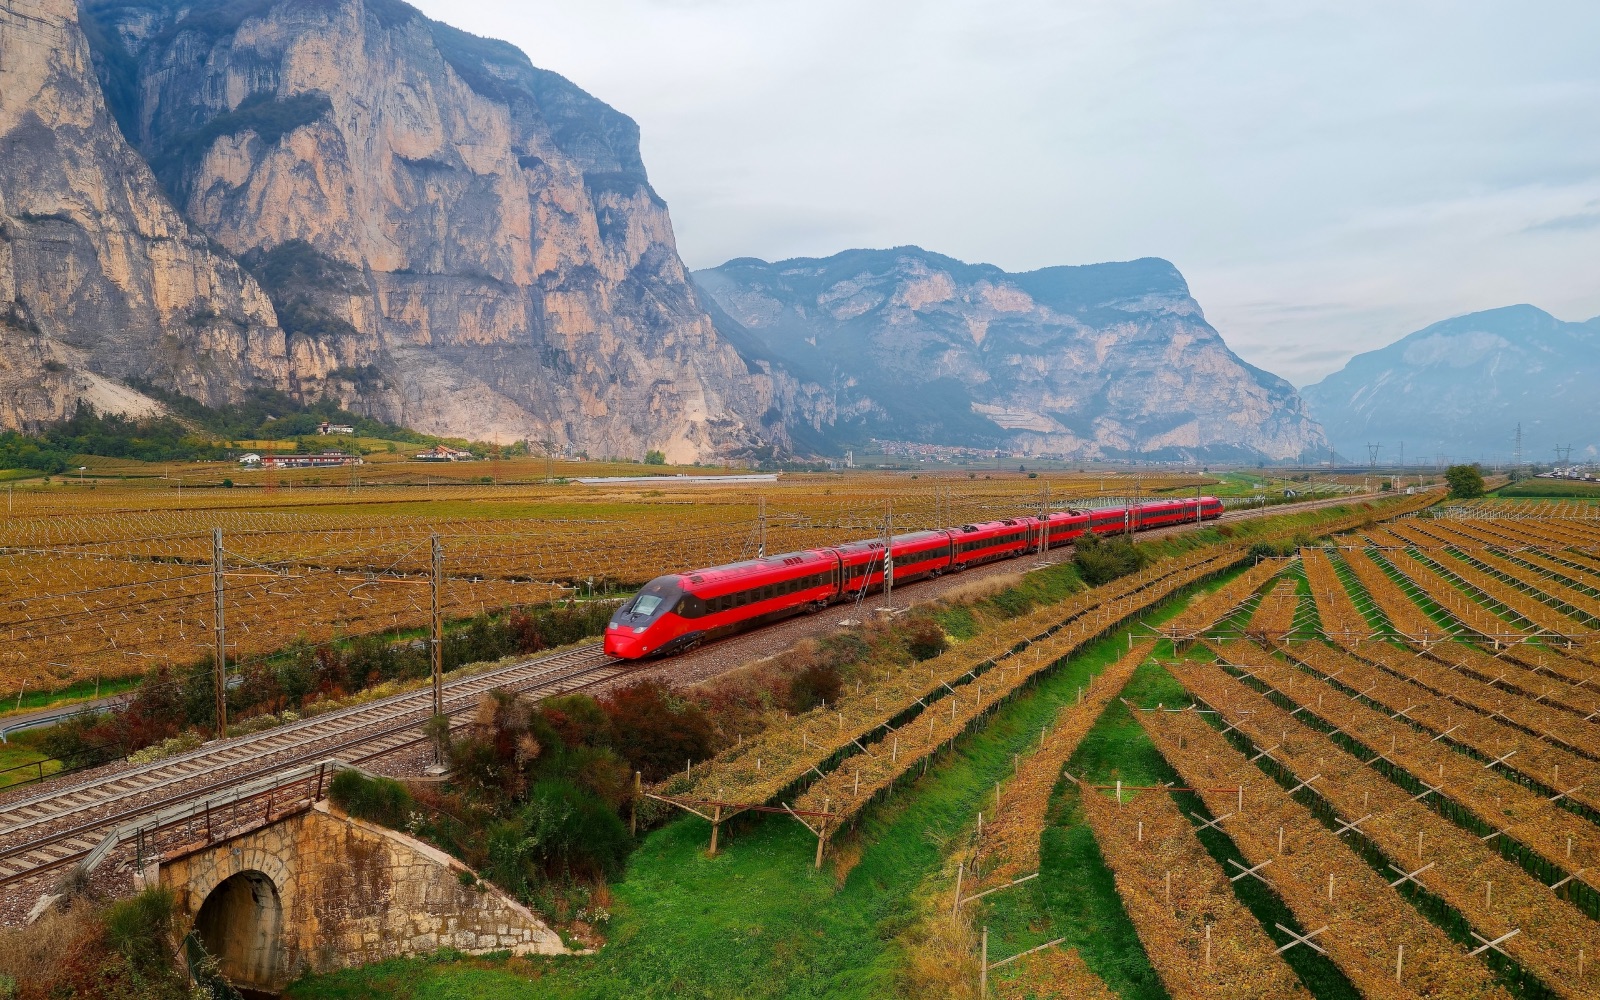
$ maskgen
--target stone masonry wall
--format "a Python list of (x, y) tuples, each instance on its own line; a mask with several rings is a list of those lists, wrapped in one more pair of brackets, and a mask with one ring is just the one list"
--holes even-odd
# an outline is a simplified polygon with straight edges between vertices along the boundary
[(175, 891), (184, 934), (193, 926), (208, 895), (227, 878), (242, 872), (260, 872), (272, 881), (281, 915), (272, 982), (256, 985), (278, 985), (305, 970), (322, 971), (449, 948), (468, 953), (505, 952), (553, 954), (566, 952), (558, 935), (528, 909), (488, 884), (463, 885), (461, 875), (469, 870), (454, 858), (409, 836), (334, 812), (324, 801), (312, 809), (274, 824), (162, 863), (158, 880)]

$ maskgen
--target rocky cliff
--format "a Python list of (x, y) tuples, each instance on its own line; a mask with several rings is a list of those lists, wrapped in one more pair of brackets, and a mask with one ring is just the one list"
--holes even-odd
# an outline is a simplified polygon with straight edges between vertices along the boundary
[(1407, 461), (1433, 463), (1441, 454), (1457, 461), (1511, 459), (1517, 423), (1523, 425), (1524, 461), (1549, 463), (1556, 457), (1552, 447), (1571, 444), (1573, 459), (1593, 460), (1600, 451), (1600, 413), (1593, 404), (1600, 387), (1600, 317), (1584, 323), (1564, 322), (1529, 304), (1459, 316), (1427, 327), (1379, 350), (1358, 355), (1341, 370), (1302, 391), (1314, 415), (1321, 420), (1341, 453), (1366, 459), (1368, 443), (1381, 444), (1380, 463), (1396, 462), (1403, 442)]
[(597, 455), (639, 456), (652, 447), (679, 461), (784, 446), (783, 429), (769, 414), (784, 387), (719, 340), (678, 258), (666, 206), (648, 184), (633, 122), (503, 43), (473, 37), (432, 21), (397, 0), (113, 0), (85, 5), (80, 35), (70, 3), (52, 0), (37, 10), (6, 0), (4, 119), (5, 277), (15, 286), (0, 371), (13, 387), (5, 424), (48, 417), (96, 385), (104, 395), (135, 375), (219, 404), (263, 383), (305, 395), (337, 395), (351, 408), (428, 431), (491, 440), (531, 439)]
[(965, 263), (911, 246), (890, 250), (855, 250), (824, 259), (738, 260), (695, 274), (695, 280), (716, 306), (724, 336), (749, 356), (770, 360), (808, 388), (792, 405), (800, 414), (797, 438), (807, 432), (836, 443), (860, 443), (871, 437), (931, 443), (1014, 448), (1029, 454), (1092, 458), (1284, 459), (1327, 446), (1291, 385), (1238, 359), (1206, 320), (1175, 267), (1158, 259), (1009, 273), (991, 265)]
[(278, 327), (267, 295), (227, 254), (218, 252), (172, 208), (145, 162), (123, 139), (108, 114), (72, 0), (5, 0), (0, 5), (0, 427), (28, 426), (66, 416), (79, 398), (119, 412), (150, 412), (158, 405), (128, 388), (121, 380), (144, 377), (211, 403), (225, 402), (238, 385), (257, 382), (292, 389), (298, 373), (316, 376), (330, 366), (329, 356), (314, 343), (288, 336)]

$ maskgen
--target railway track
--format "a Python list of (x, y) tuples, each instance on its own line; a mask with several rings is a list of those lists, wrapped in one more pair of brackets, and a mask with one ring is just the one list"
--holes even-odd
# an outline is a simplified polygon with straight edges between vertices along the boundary
[[(161, 761), (43, 791), (0, 807), (0, 888), (19, 886), (82, 859), (117, 825), (174, 804), (205, 799), (243, 783), (334, 755), (355, 764), (423, 743), (422, 726), (432, 714), (432, 691), (423, 689), (206, 746)], [(507, 688), (544, 697), (598, 685), (638, 668), (607, 656), (597, 643), (453, 680), (444, 686), (445, 713), (456, 718), (474, 710), (481, 694), (495, 688)]]

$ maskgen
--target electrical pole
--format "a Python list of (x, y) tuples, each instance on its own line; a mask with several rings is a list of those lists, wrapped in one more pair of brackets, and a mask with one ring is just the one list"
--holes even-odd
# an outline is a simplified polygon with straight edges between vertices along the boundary
[(884, 586), (885, 606), (892, 609), (892, 591), (894, 568), (892, 549), (893, 532), (892, 515), (892, 501), (886, 501), (885, 541), (884, 556)]
[(1047, 481), (1043, 486), (1040, 519), (1040, 531), (1038, 551), (1042, 554), (1048, 551), (1049, 513), (1049, 486)]
[(213, 586), (214, 608), (214, 675), (216, 731), (218, 740), (226, 736), (226, 641), (224, 602), (224, 556), (220, 526), (213, 529)]
[(767, 528), (766, 505), (765, 495), (758, 497), (759, 509), (759, 531), (758, 558), (764, 558), (766, 554)]
[(431, 538), (431, 660), (433, 713), (436, 717), (442, 714), (442, 633), (441, 592), (443, 581), (443, 551), (439, 536), (435, 533)]

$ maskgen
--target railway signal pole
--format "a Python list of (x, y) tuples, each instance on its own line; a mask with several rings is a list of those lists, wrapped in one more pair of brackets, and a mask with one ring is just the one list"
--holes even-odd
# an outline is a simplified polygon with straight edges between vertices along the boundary
[(226, 648), (224, 574), (224, 553), (220, 526), (213, 529), (213, 587), (214, 609), (214, 686), (216, 732), (218, 740), (226, 736)]
[(439, 536), (435, 533), (431, 538), (431, 663), (433, 712), (435, 716), (442, 715), (442, 635), (441, 592), (443, 580), (443, 551)]

